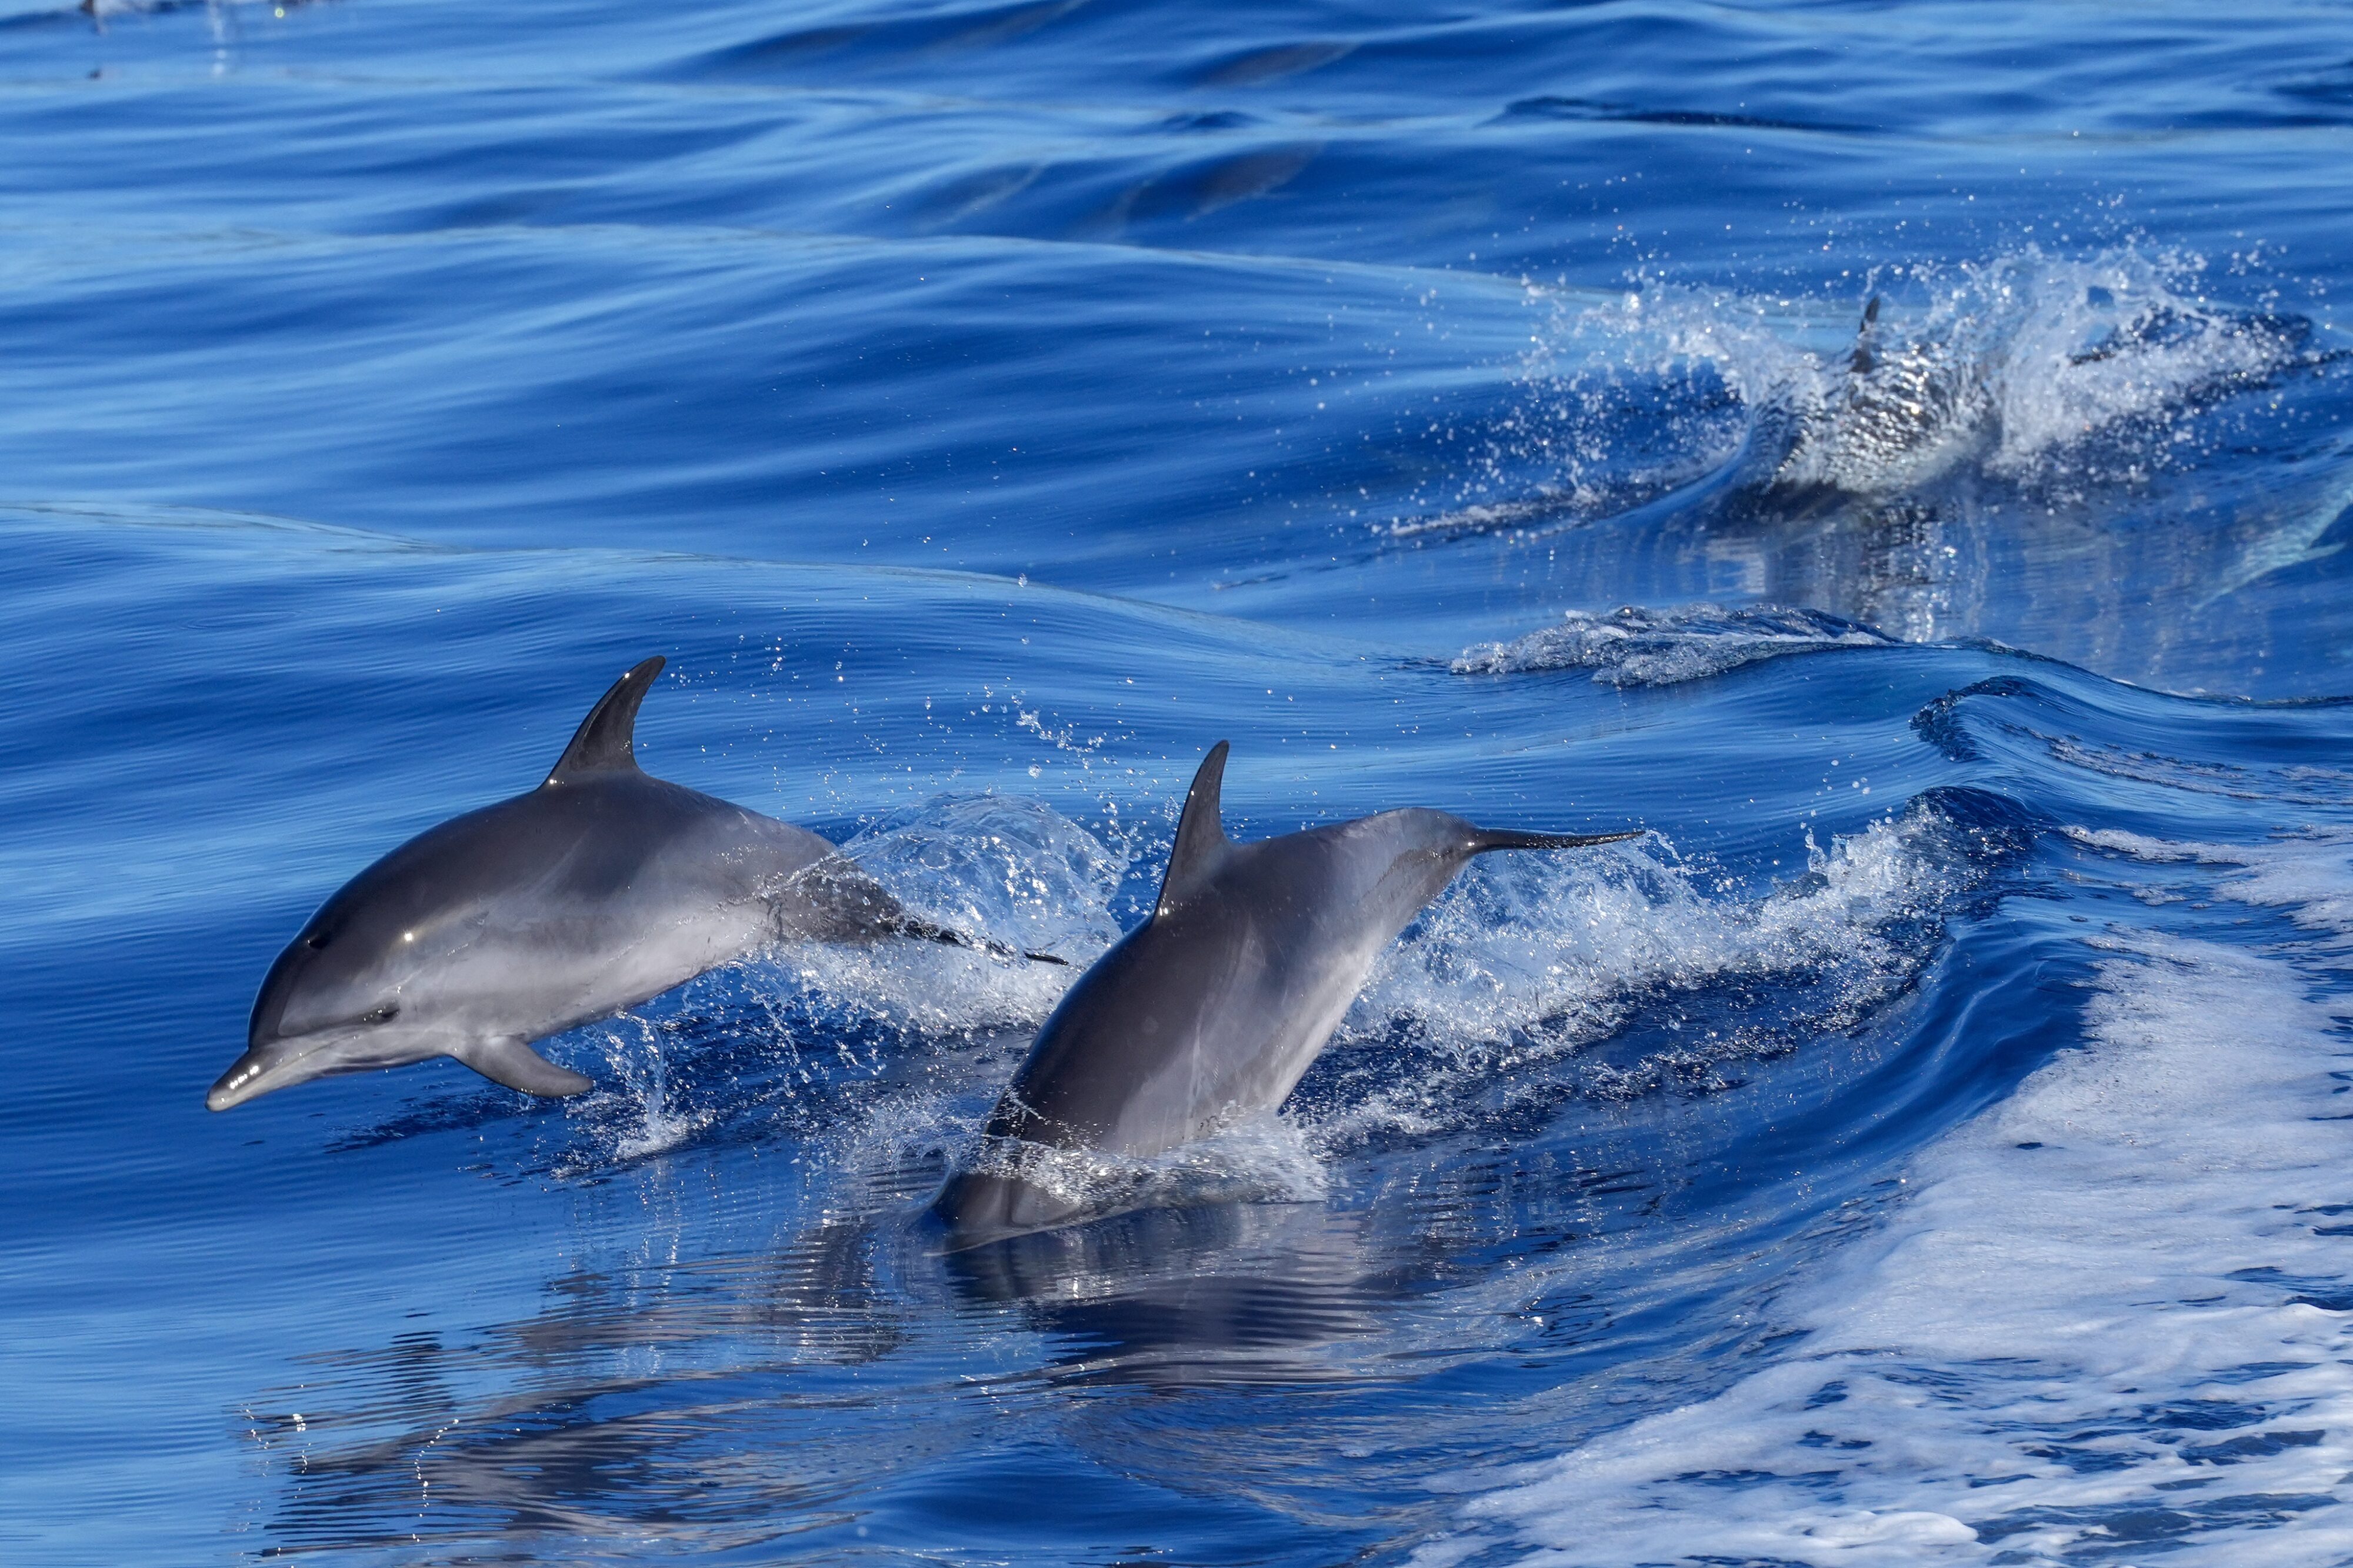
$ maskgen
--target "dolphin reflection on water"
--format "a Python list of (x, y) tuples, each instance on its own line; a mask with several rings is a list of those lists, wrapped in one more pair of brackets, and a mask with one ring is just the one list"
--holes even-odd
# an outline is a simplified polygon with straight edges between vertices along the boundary
[(1095, 1156), (1144, 1160), (1282, 1102), (1326, 1044), (1386, 945), (1477, 855), (1493, 850), (1574, 848), (1638, 837), (1636, 831), (1584, 836), (1488, 829), (1440, 811), (1409, 807), (1242, 846), (1227, 839), (1220, 820), (1221, 777), (1229, 747), (1222, 741), (1211, 750), (1192, 784), (1155, 910), (1079, 977), (1050, 1016), (984, 1129), (978, 1162), (950, 1177), (933, 1204), (959, 1243), (974, 1244), (1066, 1224), (1117, 1209), (1094, 1184)]
[(540, 1056), (531, 1043), (634, 1005), (748, 952), (801, 938), (868, 942), (893, 933), (1012, 952), (910, 917), (892, 897), (818, 835), (643, 773), (633, 756), (633, 729), (639, 704), (666, 661), (656, 656), (629, 669), (598, 700), (539, 788), (442, 823), (392, 850), (332, 896), (273, 963), (254, 1003), (246, 1053), (210, 1088), (208, 1108), (223, 1111), (262, 1094), (327, 1075), (395, 1067), (448, 1055), (506, 1087), (544, 1098), (583, 1093), (592, 1081)]

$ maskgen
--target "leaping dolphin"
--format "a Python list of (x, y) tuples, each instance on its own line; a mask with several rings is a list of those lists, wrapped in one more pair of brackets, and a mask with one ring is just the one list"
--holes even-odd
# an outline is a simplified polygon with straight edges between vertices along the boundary
[(967, 940), (907, 915), (892, 897), (818, 835), (643, 773), (633, 755), (633, 726), (641, 701), (666, 660), (655, 656), (629, 669), (597, 701), (539, 788), (433, 826), (385, 856), (332, 895), (271, 966), (252, 1009), (247, 1051), (209, 1089), (207, 1106), (216, 1111), (312, 1078), (452, 1057), (498, 1083), (539, 1097), (578, 1095), (592, 1080), (544, 1059), (531, 1043), (649, 999), (703, 972), (771, 942), (810, 938), (869, 942), (892, 932), (959, 942)]
[(1629, 839), (1640, 832), (1577, 836), (1486, 829), (1443, 812), (1410, 807), (1241, 846), (1227, 838), (1220, 821), (1221, 779), (1229, 747), (1222, 741), (1210, 751), (1192, 783), (1155, 910), (1078, 978), (1049, 1018), (984, 1129), (980, 1164), (950, 1176), (933, 1206), (961, 1241), (976, 1242), (1050, 1227), (1098, 1213), (1083, 1193), (1036, 1180), (1041, 1152), (1092, 1150), (1125, 1157), (1151, 1157), (1242, 1116), (1280, 1106), (1328, 1041), (1383, 949), (1478, 853), (1508, 848), (1569, 848)]

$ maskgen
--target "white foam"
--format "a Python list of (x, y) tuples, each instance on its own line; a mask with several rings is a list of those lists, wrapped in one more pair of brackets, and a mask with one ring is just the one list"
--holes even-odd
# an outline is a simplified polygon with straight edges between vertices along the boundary
[(1869, 628), (1819, 611), (1768, 607), (1728, 608), (1702, 605), (1664, 611), (1626, 606), (1606, 616), (1567, 611), (1561, 624), (1528, 634), (1507, 643), (1486, 643), (1466, 649), (1451, 666), (1457, 675), (1489, 675), (1589, 668), (1597, 683), (1619, 686), (1665, 686), (1715, 675), (1744, 665), (1779, 657), (1844, 647), (1887, 646), (1894, 640)]
[[(1995, 1110), (1950, 1134), (1919, 1160), (1895, 1217), (1783, 1305), (1802, 1347), (1712, 1398), (1595, 1439), (1472, 1505), (1474, 1525), (1508, 1528), (1533, 1563), (1604, 1565), (1759, 1559), (1807, 1564), (2127, 1561), (2136, 1538), (2168, 1563), (2339, 1563), (2353, 1548), (2353, 1315), (2295, 1300), (2353, 1271), (2353, 1237), (2318, 1236), (2316, 1205), (2352, 1199), (2353, 1121), (2337, 1121), (2330, 1019), (2290, 957), (2188, 939), (2104, 935), (2083, 1047), (2063, 1051)], [(2340, 857), (2293, 898), (2267, 850), (2181, 845), (2103, 832), (2078, 837), (2146, 858), (2252, 865), (2227, 896), (2288, 904), (2309, 924), (2353, 888)]]
[(1302, 1128), (1273, 1112), (1246, 1119), (1151, 1157), (1127, 1156), (1095, 1149), (1063, 1149), (1012, 1139), (978, 1141), (964, 1166), (976, 1171), (1018, 1177), (1080, 1208), (1100, 1213), (1216, 1203), (1319, 1201), (1328, 1193), (1328, 1173)]
[(742, 971), (756, 999), (773, 1009), (805, 994), (839, 1025), (875, 1025), (895, 1033), (944, 1037), (1035, 1027), (1096, 953), (1082, 949), (1062, 967), (928, 943), (888, 942), (864, 948), (810, 943), (746, 962)]
[[(1617, 1031), (1636, 998), (1693, 990), (1733, 977), (1803, 977), (1813, 1006), (1831, 1023), (1854, 1017), (1900, 987), (1929, 952), (1929, 943), (1893, 932), (1902, 923), (1936, 921), (1978, 878), (1933, 816), (1907, 812), (1810, 851), (1809, 867), (1766, 897), (1746, 897), (1646, 843), (1573, 856), (1489, 856), (1477, 862), (1382, 959), (1340, 1029), (1343, 1041), (1403, 1036), (1424, 1045), (1429, 1059), (1387, 1086), (1368, 1092), (1321, 1127), (1325, 1139), (1344, 1138), (1377, 1126), (1424, 1132), (1462, 1114), (1464, 1085), (1503, 1082), (1524, 1059), (1565, 1057)], [(1582, 1087), (1600, 1095), (1630, 1096), (1656, 1087), (1665, 1063), (1587, 1066)], [(1753, 1043), (1700, 1030), (1686, 1037), (1677, 1060), (1686, 1064), (1743, 1054)]]
[(2256, 846), (2163, 840), (2120, 830), (2070, 828), (2069, 837), (2090, 847), (2120, 852), (2147, 862), (2237, 867), (2242, 869), (2221, 879), (2216, 892), (2241, 902), (2283, 910), (2294, 922), (2307, 929), (2337, 932), (2353, 930), (2353, 829), (2311, 829)]

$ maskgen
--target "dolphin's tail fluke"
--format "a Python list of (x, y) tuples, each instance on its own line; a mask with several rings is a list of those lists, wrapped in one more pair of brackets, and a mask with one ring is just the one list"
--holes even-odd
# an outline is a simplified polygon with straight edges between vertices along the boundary
[(1567, 835), (1488, 829), (1479, 829), (1473, 841), (1472, 850), (1474, 854), (1501, 849), (1552, 849), (1582, 847), (1622, 841), (1643, 837), (1647, 828), (1598, 835)]
[(1005, 962), (1018, 959), (1068, 967), (1069, 961), (1053, 953), (1023, 951), (988, 938), (976, 936), (913, 916), (905, 916), (892, 927), (898, 933), (914, 939), (930, 941), (984, 952)]
[(835, 854), (795, 874), (788, 886), (805, 906), (794, 911), (791, 935), (816, 935), (825, 939), (863, 942), (885, 936), (898, 936), (962, 947), (1008, 962), (1023, 960), (1066, 966), (1069, 961), (1050, 953), (1022, 951), (999, 942), (944, 926), (906, 910), (893, 896), (843, 856)]

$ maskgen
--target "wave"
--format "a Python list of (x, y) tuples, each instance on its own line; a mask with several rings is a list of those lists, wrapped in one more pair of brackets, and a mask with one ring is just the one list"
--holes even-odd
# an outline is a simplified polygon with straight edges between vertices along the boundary
[[(2348, 1291), (2343, 1059), (2342, 955), (2353, 931), (2353, 835), (2336, 819), (2347, 803), (2341, 774), (2308, 762), (2331, 708), (2194, 705), (2013, 679), (1984, 681), (1922, 711), (1924, 740), (1969, 721), (1968, 763), (2041, 781), (2040, 795), (2143, 826), (2063, 825), (2044, 836), (2029, 888), (2131, 913), (2052, 927), (2035, 984), (2082, 991), (2057, 1050), (2006, 1094), (1894, 1167), (1895, 1199), (1877, 1225), (1788, 1284), (1771, 1313), (1779, 1352), (1705, 1394), (1591, 1436), (1481, 1496), (1417, 1561), (1456, 1562), (1504, 1535), (1521, 1560), (1594, 1567), (1710, 1562), (2093, 1563), (2144, 1552), (2187, 1563), (2335, 1563), (2353, 1546), (2353, 1291)], [(2224, 734), (2232, 755), (2289, 761), (2240, 770), (2219, 798), (2201, 762)], [(2147, 830), (2167, 819), (2243, 831), (2246, 842)], [(2044, 916), (2013, 904), (2007, 923), (2031, 930)], [(2147, 724), (2167, 714), (2169, 734), (2160, 752)]]
[(1733, 1086), (1741, 1063), (1788, 1054), (1805, 1042), (1858, 1026), (1910, 985), (1943, 944), (1948, 921), (1968, 910), (2031, 842), (2031, 828), (2015, 804), (1975, 791), (1932, 791), (1822, 848), (1807, 837), (1807, 863), (1748, 896), (1720, 871), (1641, 845), (1578, 858), (1493, 858), (1478, 862), (1385, 956), (1297, 1101), (1327, 1148), (1482, 1127), (1531, 1138), (1570, 1099), (1620, 1104), (1664, 1091), (1707, 1092)]
[(1539, 1561), (1593, 1565), (1759, 1559), (1812, 1564), (1855, 1561), (2079, 1562), (2137, 1547), (2183, 1563), (2335, 1563), (2353, 1546), (2353, 1503), (2343, 1484), (2353, 1453), (2353, 1342), (2333, 1173), (2341, 1168), (2345, 1132), (2316, 1062), (2335, 1056), (2332, 1022), (2295, 963), (2206, 941), (2145, 933), (2104, 936), (2084, 1043), (2033, 1075), (2008, 1102), (1947, 1138), (1913, 1165), (1896, 1221), (1804, 1287), (1788, 1317), (1803, 1348), (1718, 1394), (1592, 1441), (1470, 1509), (1474, 1521), (1505, 1522)]

